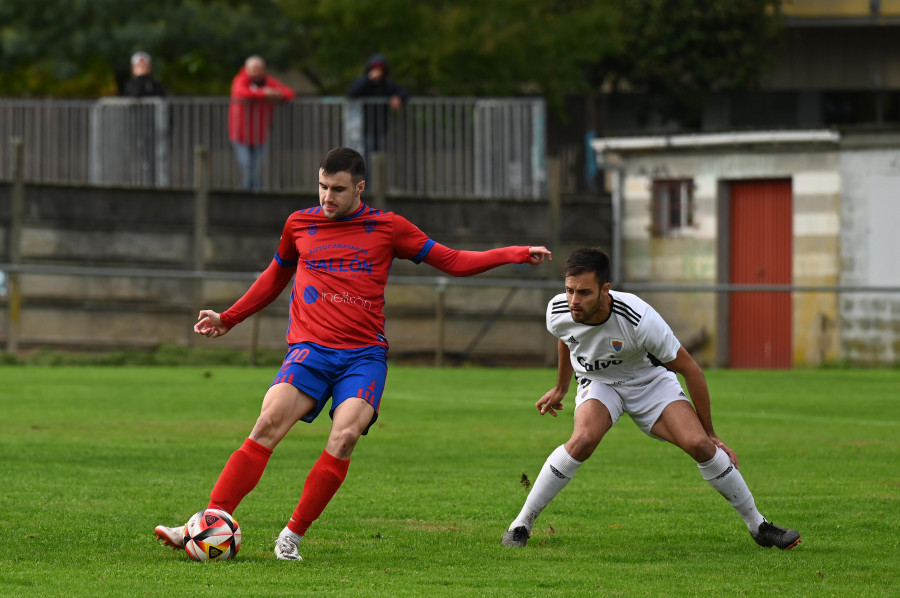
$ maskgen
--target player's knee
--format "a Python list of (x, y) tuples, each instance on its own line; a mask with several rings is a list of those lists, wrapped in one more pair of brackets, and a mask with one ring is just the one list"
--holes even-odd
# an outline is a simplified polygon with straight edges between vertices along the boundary
[(707, 435), (699, 435), (694, 437), (690, 438), (683, 442), (682, 449), (698, 462), (705, 462), (715, 456), (716, 451), (716, 447)]
[(335, 430), (333, 429), (329, 437), (328, 444), (328, 452), (339, 458), (349, 458), (361, 435), (361, 431), (351, 427), (345, 427)]
[(258, 434), (263, 435), (267, 435), (274, 431), (278, 427), (278, 423), (269, 413), (262, 413), (257, 419), (253, 431)]
[(576, 431), (565, 445), (566, 450), (572, 458), (578, 461), (584, 461), (590, 457), (599, 444), (602, 437), (592, 433), (577, 433)]

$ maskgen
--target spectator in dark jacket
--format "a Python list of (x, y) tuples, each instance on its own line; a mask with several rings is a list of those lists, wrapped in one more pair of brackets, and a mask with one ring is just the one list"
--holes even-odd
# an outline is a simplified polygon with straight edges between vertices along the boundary
[(350, 99), (372, 100), (381, 99), (387, 102), (366, 102), (363, 107), (363, 134), (365, 139), (367, 159), (369, 153), (381, 151), (387, 131), (391, 112), (400, 109), (408, 98), (408, 91), (397, 83), (390, 77), (388, 64), (385, 56), (379, 52), (369, 57), (365, 67), (364, 74), (356, 78), (348, 88), (347, 94)]
[(156, 80), (152, 73), (152, 60), (149, 54), (143, 51), (138, 51), (133, 54), (131, 58), (131, 68), (132, 76), (126, 83), (123, 90), (125, 96), (140, 98), (143, 97), (163, 97), (167, 94), (160, 82)]

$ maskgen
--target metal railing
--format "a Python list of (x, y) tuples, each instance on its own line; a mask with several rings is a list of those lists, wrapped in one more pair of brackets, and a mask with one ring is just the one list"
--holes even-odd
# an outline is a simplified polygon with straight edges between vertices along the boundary
[[(510, 198), (539, 199), (546, 196), (546, 142), (545, 105), (543, 99), (413, 98), (400, 110), (390, 111), (384, 99), (354, 100), (334, 97), (308, 97), (273, 105), (260, 169), (261, 189), (269, 191), (316, 192), (318, 163), (328, 149), (345, 144), (365, 153), (369, 162), (369, 185), (379, 184), (386, 194), (433, 197)], [(21, 138), (24, 146), (24, 176), (28, 182), (183, 188), (194, 188), (194, 152), (198, 145), (207, 149), (211, 189), (241, 189), (243, 179), (229, 135), (229, 99), (213, 97), (150, 99), (104, 98), (96, 101), (0, 99), (0, 180), (11, 179), (8, 138)]]
[[(633, 282), (616, 285), (617, 289), (636, 293), (661, 307), (678, 302), (671, 297), (688, 295), (699, 299), (692, 301), (711, 305), (714, 296), (736, 293), (787, 293), (795, 298), (805, 295), (818, 295), (825, 298), (840, 298), (844, 313), (842, 320), (823, 323), (820, 337), (805, 340), (810, 352), (801, 365), (851, 364), (878, 367), (896, 367), (900, 362), (900, 336), (891, 320), (900, 302), (900, 287), (872, 286), (741, 284), (666, 284)], [(20, 317), (28, 302), (18, 290), (21, 276), (56, 276), (65, 277), (167, 279), (194, 282), (226, 281), (251, 283), (259, 273), (169, 269), (122, 268), (0, 263), (0, 305), (5, 304), (6, 331), (5, 350), (12, 355), (18, 352)], [(467, 297), (477, 288), (501, 290), (507, 293), (507, 300), (518, 291), (539, 290), (549, 297), (562, 289), (561, 280), (509, 279), (489, 277), (459, 278), (443, 276), (403, 276), (391, 275), (388, 286), (418, 286), (432, 289), (434, 328), (437, 332), (433, 352), (433, 363), (437, 366), (446, 365), (449, 351), (446, 330), (460, 326), (447, 311), (446, 292), (451, 289), (466, 289)], [(492, 329), (507, 309), (507, 301), (499, 301), (461, 352), (464, 359), (472, 355), (486, 336), (498, 333)], [(545, 303), (539, 301), (530, 308), (529, 316), (542, 335)], [(254, 318), (248, 346), (252, 361), (258, 349), (258, 318)], [(686, 345), (690, 343), (693, 330), (670, 320), (676, 333)], [(550, 364), (555, 357), (555, 344), (554, 351), (547, 356)], [(864, 317), (853, 317), (854, 310), (864, 313)], [(132, 340), (122, 338), (123, 345)]]

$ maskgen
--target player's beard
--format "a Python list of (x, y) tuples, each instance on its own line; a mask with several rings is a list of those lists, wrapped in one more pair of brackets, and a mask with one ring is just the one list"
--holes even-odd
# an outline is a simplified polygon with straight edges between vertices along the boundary
[(575, 312), (570, 305), (570, 314), (574, 322), (581, 323), (599, 323), (601, 319), (599, 316), (602, 315), (604, 303), (604, 299), (602, 294), (599, 299), (591, 306), (589, 310), (585, 308), (583, 304), (579, 307), (581, 311)]

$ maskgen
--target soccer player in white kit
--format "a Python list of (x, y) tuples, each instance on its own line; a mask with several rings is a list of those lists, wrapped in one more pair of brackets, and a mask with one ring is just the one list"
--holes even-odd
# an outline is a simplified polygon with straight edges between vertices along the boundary
[[(540, 413), (556, 417), (574, 374), (577, 384), (573, 433), (568, 441), (554, 450), (544, 464), (520, 512), (503, 536), (502, 545), (524, 547), (537, 517), (573, 477), (583, 462), (593, 453), (608, 430), (625, 412), (649, 436), (677, 445), (696, 461), (704, 479), (730, 503), (747, 525), (752, 537), (761, 546), (790, 550), (802, 540), (797, 530), (781, 528), (767, 521), (756, 508), (754, 499), (738, 469), (738, 457), (715, 433), (711, 417), (709, 391), (701, 368), (677, 339), (669, 326), (649, 304), (633, 294), (610, 291), (610, 258), (599, 249), (585, 248), (574, 251), (567, 261), (565, 271), (565, 293), (557, 295), (549, 302), (546, 317), (547, 329), (558, 338), (558, 382), (535, 403)], [(682, 374), (691, 399), (686, 396), (675, 374)]]

